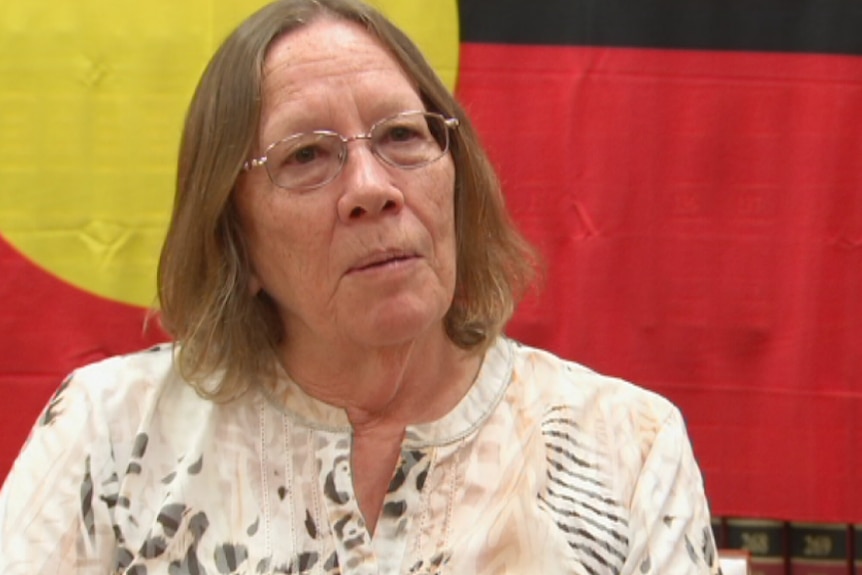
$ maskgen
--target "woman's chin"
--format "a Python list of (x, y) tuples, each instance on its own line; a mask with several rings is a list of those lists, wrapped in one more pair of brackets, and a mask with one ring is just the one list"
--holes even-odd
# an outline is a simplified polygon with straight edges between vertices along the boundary
[(392, 305), (388, 309), (374, 310), (365, 310), (356, 314), (367, 316), (363, 318), (356, 317), (351, 330), (353, 340), (369, 346), (389, 346), (409, 343), (418, 339), (438, 334), (445, 338), (443, 323), (445, 311), (424, 309), (402, 305)]

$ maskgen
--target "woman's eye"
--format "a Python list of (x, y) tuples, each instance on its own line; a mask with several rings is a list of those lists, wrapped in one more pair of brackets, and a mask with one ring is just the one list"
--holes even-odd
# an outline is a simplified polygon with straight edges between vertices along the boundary
[(421, 133), (413, 127), (404, 125), (390, 127), (386, 132), (384, 139), (386, 141), (399, 142), (403, 142), (421, 138)]
[(321, 156), (321, 152), (319, 148), (314, 146), (304, 146), (292, 152), (286, 159), (286, 163), (296, 163), (301, 164), (308, 163), (313, 161)]

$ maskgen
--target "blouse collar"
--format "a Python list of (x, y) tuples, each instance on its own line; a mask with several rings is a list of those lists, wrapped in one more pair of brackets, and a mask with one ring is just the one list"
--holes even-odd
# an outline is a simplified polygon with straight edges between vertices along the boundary
[[(500, 336), (485, 353), (482, 364), (471, 388), (451, 411), (436, 421), (407, 426), (403, 447), (416, 449), (435, 445), (442, 445), (460, 440), (478, 428), (488, 418), (502, 398), (512, 377), (513, 365), (512, 341)], [(270, 403), (296, 422), (310, 428), (332, 433), (351, 433), (351, 427), (345, 410), (320, 401), (305, 393), (282, 369), (275, 389), (264, 392)]]

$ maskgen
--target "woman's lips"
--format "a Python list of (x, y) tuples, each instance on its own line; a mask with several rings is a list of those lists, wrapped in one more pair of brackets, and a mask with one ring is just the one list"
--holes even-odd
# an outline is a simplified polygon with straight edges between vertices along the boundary
[(402, 252), (386, 252), (373, 255), (363, 258), (349, 269), (347, 273), (353, 273), (362, 272), (397, 264), (414, 259), (418, 256), (414, 254)]

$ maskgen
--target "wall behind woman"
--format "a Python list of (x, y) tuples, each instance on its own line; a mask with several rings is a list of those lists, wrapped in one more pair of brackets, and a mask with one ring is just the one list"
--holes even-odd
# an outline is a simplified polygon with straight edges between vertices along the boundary
[[(523, 302), (509, 334), (666, 394), (685, 412), (715, 513), (819, 521), (862, 521), (858, 447), (862, 431), (862, 180), (862, 13), (853, 0), (831, 2), (768, 0), (754, 3), (597, 0), (425, 0), (377, 2), (416, 37), (468, 108), (499, 169), (513, 216), (546, 257), (545, 287)], [(164, 338), (157, 328), (141, 329), (146, 308), (153, 300), (155, 262), (171, 202), (174, 157), (184, 108), (206, 59), (227, 30), (262, 1), (201, 0), (181, 3), (158, 0), (131, 7), (105, 0), (38, 0), (0, 5), (0, 393), (4, 399), (0, 430), (0, 475), (4, 475), (37, 413), (65, 372), (82, 363), (146, 346)]]

